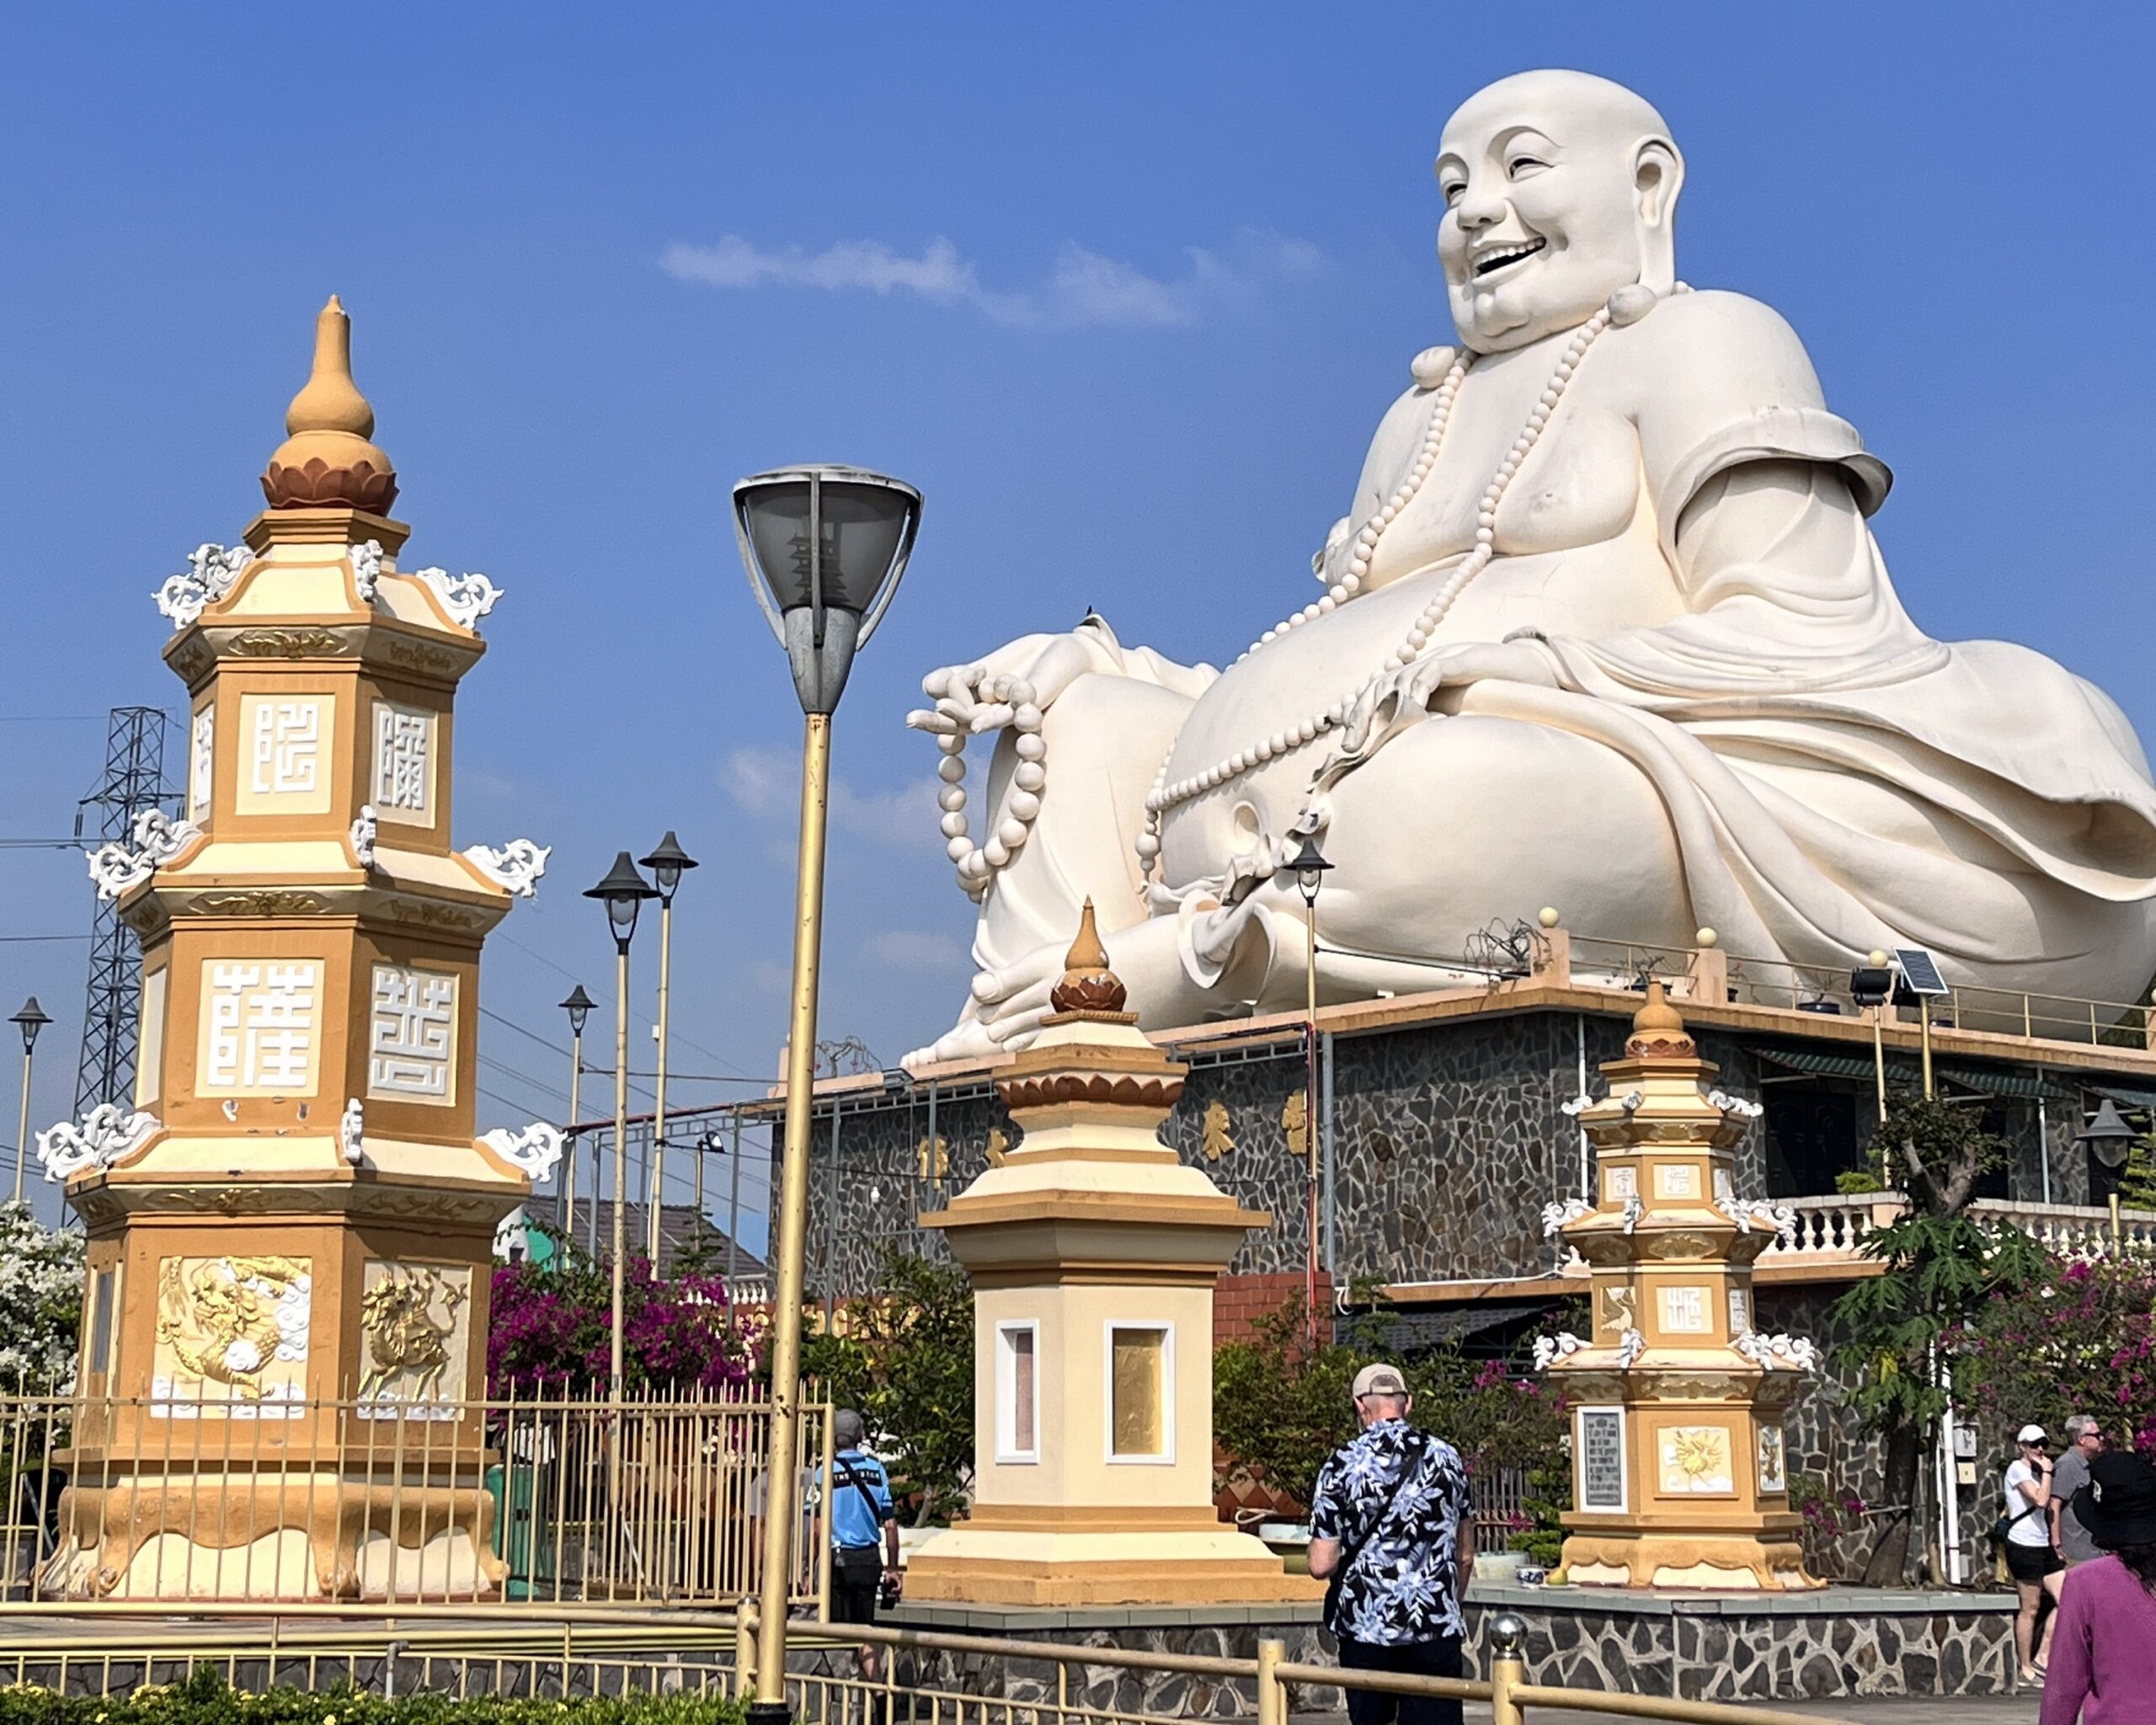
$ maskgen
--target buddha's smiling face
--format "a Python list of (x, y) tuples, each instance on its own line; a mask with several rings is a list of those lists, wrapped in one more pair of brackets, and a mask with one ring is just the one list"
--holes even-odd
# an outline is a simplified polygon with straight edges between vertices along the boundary
[(1619, 288), (1641, 282), (1666, 292), (1674, 275), (1669, 225), (1683, 168), (1658, 115), (1622, 87), (1578, 72), (1525, 73), (1488, 87), (1462, 105), (1445, 127), (1435, 172), (1447, 206), (1438, 242), (1455, 325), (1466, 346), (1484, 353), (1519, 347), (1585, 321)]

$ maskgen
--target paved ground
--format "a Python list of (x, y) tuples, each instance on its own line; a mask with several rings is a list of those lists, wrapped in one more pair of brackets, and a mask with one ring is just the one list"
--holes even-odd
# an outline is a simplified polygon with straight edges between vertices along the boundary
[[(2037, 1696), (2034, 1692), (2010, 1697), (1849, 1697), (1820, 1701), (1760, 1703), (1826, 1720), (1853, 1721), (1853, 1725), (2034, 1725), (2038, 1712)], [(1529, 1708), (1526, 1712), (1530, 1725), (1641, 1725), (1634, 1716)], [(1345, 1713), (1295, 1713), (1294, 1725), (1342, 1725)], [(1491, 1712), (1486, 1705), (1470, 1704), (1465, 1710), (1466, 1725), (1488, 1725)]]

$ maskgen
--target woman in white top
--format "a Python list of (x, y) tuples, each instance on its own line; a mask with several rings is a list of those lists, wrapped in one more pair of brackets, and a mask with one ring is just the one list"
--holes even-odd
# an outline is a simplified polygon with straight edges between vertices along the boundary
[(2004, 1556), (2020, 1599), (2014, 1635), (2023, 1681), (2040, 1681), (2045, 1668), (2055, 1612), (2045, 1620), (2041, 1641), (2037, 1637), (2037, 1621), (2045, 1594), (2057, 1603), (2063, 1564), (2052, 1546), (2048, 1514), (2051, 1475), (2047, 1437), (2042, 1426), (2031, 1423), (2016, 1434), (2020, 1456), (2007, 1467), (2004, 1483)]

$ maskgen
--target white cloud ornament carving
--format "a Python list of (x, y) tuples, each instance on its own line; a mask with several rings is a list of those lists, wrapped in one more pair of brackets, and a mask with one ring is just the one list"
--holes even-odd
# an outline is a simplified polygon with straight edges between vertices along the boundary
[(499, 848), (477, 845), (460, 853), (482, 873), (515, 896), (527, 899), (535, 897), (538, 881), (542, 878), (552, 846), (540, 846), (529, 839), (517, 839)]
[(189, 557), (188, 571), (168, 577), (154, 595), (159, 611), (172, 622), (175, 633), (194, 623), (207, 606), (222, 598), (254, 555), (245, 545), (229, 547), (205, 542)]
[(1735, 1350), (1764, 1370), (1817, 1370), (1820, 1359), (1815, 1344), (1808, 1339), (1792, 1337), (1785, 1333), (1764, 1334), (1755, 1331), (1737, 1337), (1731, 1344)]
[(351, 851), (359, 867), (370, 869), (374, 866), (378, 830), (378, 822), (376, 810), (371, 804), (363, 804), (349, 832)]
[(349, 1099), (339, 1121), (339, 1146), (344, 1159), (349, 1166), (358, 1167), (363, 1162), (365, 1124), (363, 1103), (357, 1097)]
[(483, 1135), (479, 1142), (524, 1172), (535, 1186), (549, 1178), (563, 1156), (565, 1140), (562, 1131), (550, 1124), (538, 1121), (518, 1134), (500, 1128)]
[(1568, 1358), (1588, 1345), (1582, 1338), (1571, 1332), (1560, 1332), (1553, 1337), (1546, 1336), (1536, 1338), (1533, 1349), (1533, 1360), (1536, 1370), (1547, 1370), (1555, 1361)]
[(472, 571), (453, 578), (440, 567), (430, 567), (412, 572), (412, 578), (427, 585), (456, 625), (476, 633), (478, 620), (488, 615), (504, 593), (486, 574)]
[(147, 1112), (126, 1110), (114, 1103), (103, 1103), (91, 1109), (80, 1122), (63, 1121), (35, 1135), (35, 1154), (48, 1182), (64, 1181), (87, 1169), (109, 1167), (139, 1147), (163, 1127), (160, 1120)]
[(1572, 1223), (1595, 1212), (1597, 1207), (1592, 1201), (1575, 1196), (1561, 1203), (1546, 1204), (1542, 1210), (1543, 1232), (1545, 1238), (1555, 1237)]
[(350, 558), (356, 590), (362, 602), (371, 605), (376, 602), (378, 585), (385, 555), (384, 549), (379, 541), (371, 539), (350, 547)]
[(116, 900), (172, 859), (200, 834), (200, 829), (189, 821), (173, 820), (155, 807), (137, 811), (131, 827), (132, 849), (112, 841), (87, 852), (88, 873), (102, 900)]

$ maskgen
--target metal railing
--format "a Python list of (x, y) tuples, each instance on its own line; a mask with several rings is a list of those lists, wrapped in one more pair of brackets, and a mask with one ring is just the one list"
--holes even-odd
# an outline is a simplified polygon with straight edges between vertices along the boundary
[[(371, 1401), (0, 1395), (0, 1453), (7, 1496), (0, 1509), (0, 1585), (8, 1600), (56, 1610), (97, 1601), (453, 1601), (544, 1606), (597, 1599), (726, 1603), (757, 1591), (770, 1404), (708, 1394), (574, 1395), (557, 1393), (427, 1403)], [(828, 1408), (808, 1407), (801, 1427), (803, 1523), (792, 1597), (813, 1605), (827, 1586), (819, 1469), (830, 1464)]]
[[(754, 1695), (755, 1616), (572, 1608), (548, 1619), (419, 1605), (362, 1621), (312, 1607), (265, 1618), (179, 1626), (93, 1608), (93, 1633), (76, 1642), (0, 1611), (0, 1680), (76, 1695), (122, 1697), (144, 1684), (179, 1682), (205, 1667), (248, 1690), (288, 1685), (318, 1693), (344, 1688), (393, 1696), (423, 1690), (462, 1697), (493, 1695), (557, 1697), (681, 1693), (746, 1699)], [(1287, 1725), (1291, 1713), (1348, 1690), (1489, 1703), (1492, 1725), (1524, 1725), (1531, 1711), (1596, 1712), (1702, 1725), (1833, 1725), (1833, 1721), (1767, 1707), (1531, 1685), (1526, 1681), (1524, 1622), (1508, 1612), (1490, 1623), (1486, 1680), (1427, 1678), (1289, 1663), (1280, 1641), (1261, 1641), (1254, 1660), (1001, 1639), (894, 1627), (798, 1623), (793, 1634), (785, 1690), (803, 1725), (880, 1725), (902, 1717), (929, 1725), (1139, 1725), (1202, 1715), (1191, 1685), (1233, 1686), (1261, 1725)], [(878, 1675), (862, 1675), (861, 1652), (876, 1658)], [(1136, 1697), (1125, 1696), (1125, 1678), (1139, 1678)]]
[[(1980, 987), (1956, 986), (1931, 1003), (1935, 1027), (2064, 1043), (2112, 1045), (2143, 1051), (2156, 1048), (2156, 1014), (2147, 1003), (2111, 1001)], [(1850, 969), (1716, 953), (1726, 992), (1715, 1004), (1734, 1003), (1862, 1018), (1865, 1013), (1850, 994)], [(1573, 935), (1570, 945), (1572, 980), (1584, 985), (1629, 990), (1658, 979), (1679, 999), (1694, 996), (1701, 975), (1699, 950)], [(1916, 1023), (1913, 1010), (1907, 1019), (1891, 1008), (1888, 1023)]]

